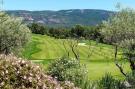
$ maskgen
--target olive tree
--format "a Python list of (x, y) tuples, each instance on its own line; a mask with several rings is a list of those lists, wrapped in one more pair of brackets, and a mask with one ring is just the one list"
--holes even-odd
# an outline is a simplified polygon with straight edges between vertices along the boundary
[[(111, 19), (110, 17), (108, 21), (103, 22), (103, 26), (104, 25), (101, 31), (101, 33), (104, 37), (104, 41), (108, 43), (113, 44), (115, 48), (115, 52), (114, 56), (115, 58), (115, 62), (116, 66), (120, 69), (121, 73), (126, 76), (126, 75), (123, 70), (122, 66), (119, 65), (117, 60), (118, 48), (118, 47), (122, 47), (122, 49), (130, 51), (133, 51), (135, 49), (129, 50), (129, 46), (133, 46), (132, 44), (124, 45), (123, 47), (123, 44), (127, 43), (127, 40), (134, 40), (135, 38), (135, 12), (134, 10), (129, 8), (124, 8), (126, 9), (120, 9), (120, 11), (115, 13), (116, 14), (111, 17)], [(131, 69), (134, 70), (135, 70), (135, 66), (134, 68), (135, 65), (133, 61), (131, 60), (131, 56), (130, 58), (127, 58), (131, 66)], [(132, 52), (128, 52), (130, 53)]]
[(128, 40), (123, 40), (125, 41), (121, 42), (121, 46), (123, 49), (123, 54), (125, 59), (128, 59), (129, 63), (130, 61), (130, 66), (133, 71), (135, 71), (135, 62), (134, 64), (135, 60), (135, 39), (132, 39)]
[(9, 16), (6, 14), (2, 12), (0, 12), (0, 53), (8, 54), (12, 52), (14, 51), (12, 50), (20, 49), (22, 47), (29, 41), (30, 37), (30, 31), (24, 23), (23, 25), (23, 22), (21, 18), (17, 18)]

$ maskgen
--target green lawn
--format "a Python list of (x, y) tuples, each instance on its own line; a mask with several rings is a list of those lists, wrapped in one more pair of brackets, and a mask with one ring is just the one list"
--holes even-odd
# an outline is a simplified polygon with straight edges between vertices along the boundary
[[(118, 69), (115, 65), (113, 61), (114, 50), (112, 46), (111, 45), (107, 45), (98, 43), (97, 45), (97, 43), (93, 41), (89, 41), (83, 40), (84, 41), (80, 41), (80, 43), (83, 42), (87, 43), (86, 44), (85, 46), (81, 45), (78, 46), (78, 51), (80, 55), (81, 63), (87, 64), (86, 65), (89, 71), (89, 75), (90, 79), (94, 80), (99, 78), (103, 75), (108, 72), (110, 73), (114, 76), (118, 78), (123, 78)], [(52, 61), (63, 56), (63, 55), (67, 55), (67, 53), (63, 45), (63, 41), (64, 42), (66, 43), (66, 47), (67, 49), (70, 53), (70, 57), (74, 57), (72, 52), (69, 46), (69, 42), (67, 40), (63, 39), (55, 39), (55, 38), (43, 35), (37, 35), (33, 34), (32, 37), (32, 41), (30, 43), (25, 49), (23, 53), (24, 57), (29, 59), (32, 60), (39, 60), (41, 63), (41, 60), (43, 60), (42, 62), (45, 66), (46, 67), (50, 61)], [(124, 63), (123, 67), (125, 67), (125, 71), (128, 71), (129, 67), (127, 63)], [(119, 60), (121, 57), (119, 54)], [(118, 53), (120, 54), (120, 52)], [(88, 56), (89, 55), (91, 56)]]

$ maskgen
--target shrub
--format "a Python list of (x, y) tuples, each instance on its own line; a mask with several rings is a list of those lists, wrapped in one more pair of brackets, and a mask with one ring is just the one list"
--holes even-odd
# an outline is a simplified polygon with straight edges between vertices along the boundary
[(74, 84), (78, 86), (81, 85), (85, 78), (87, 73), (86, 72), (84, 67), (79, 67), (81, 68), (73, 68), (67, 69), (64, 73), (63, 71), (63, 76), (65, 80), (68, 80), (74, 82), (72, 83), (76, 83)]
[(25, 61), (19, 58), (15, 57), (11, 55), (6, 56), (4, 55), (0, 55), (0, 89), (77, 89), (79, 88), (75, 88), (73, 84), (71, 83), (70, 83), (67, 85), (65, 81), (62, 85), (62, 87), (59, 82), (55, 81), (57, 80), (47, 75), (46, 76), (44, 72), (38, 65), (31, 63), (33, 62), (27, 61)]
[(79, 66), (79, 62), (77, 60), (68, 58), (66, 57), (62, 57), (62, 58), (55, 60), (49, 65), (48, 70), (48, 74), (49, 74), (53, 77), (58, 79), (60, 81), (64, 81), (65, 80), (64, 75), (65, 72), (69, 69), (74, 68), (78, 68)]
[(63, 73), (64, 79), (70, 81), (72, 81), (74, 84), (82, 89), (93, 89), (95, 85), (90, 81), (87, 75), (87, 72), (85, 67), (83, 66), (79, 66), (81, 67), (76, 69), (76, 68), (69, 69)]
[(82, 89), (92, 89), (93, 85), (91, 83), (88, 79), (87, 75), (87, 71), (86, 67), (80, 64), (78, 60), (74, 59), (72, 59), (65, 57), (63, 57), (61, 58), (57, 60), (56, 60), (49, 65), (48, 70), (48, 74), (49, 74), (53, 77), (58, 79), (60, 81), (70, 81), (74, 83), (75, 85), (76, 86), (81, 88)]
[(127, 77), (127, 80), (131, 86), (135, 88), (135, 71), (134, 71), (130, 73), (129, 73)]
[(124, 85), (123, 84), (120, 80), (115, 80), (117, 79), (113, 78), (114, 77), (109, 74), (107, 74), (100, 79), (102, 80), (99, 80), (97, 87), (100, 89), (125, 89)]
[(23, 46), (29, 41), (30, 37), (30, 31), (25, 24), (22, 24), (22, 20), (19, 18), (11, 17), (4, 13), (0, 12), (0, 53), (8, 54), (12, 52), (16, 49), (17, 50), (21, 48)]

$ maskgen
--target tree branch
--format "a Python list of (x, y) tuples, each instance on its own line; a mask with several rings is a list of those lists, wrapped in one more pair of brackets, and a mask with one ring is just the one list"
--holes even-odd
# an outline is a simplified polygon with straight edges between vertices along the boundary
[(115, 45), (115, 55), (114, 53), (115, 60), (115, 64), (119, 69), (122, 74), (126, 77), (127, 77), (126, 73), (124, 73), (124, 71), (121, 65), (118, 64), (117, 57), (118, 51), (118, 47), (119, 46)]

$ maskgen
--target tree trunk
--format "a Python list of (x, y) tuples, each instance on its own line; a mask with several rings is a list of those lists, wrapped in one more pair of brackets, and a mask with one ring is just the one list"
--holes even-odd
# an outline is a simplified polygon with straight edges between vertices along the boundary
[(125, 74), (123, 69), (121, 65), (118, 64), (117, 56), (118, 52), (118, 47), (119, 46), (115, 45), (115, 55), (114, 53), (115, 60), (115, 64), (119, 69), (122, 74), (126, 77), (128, 75)]

